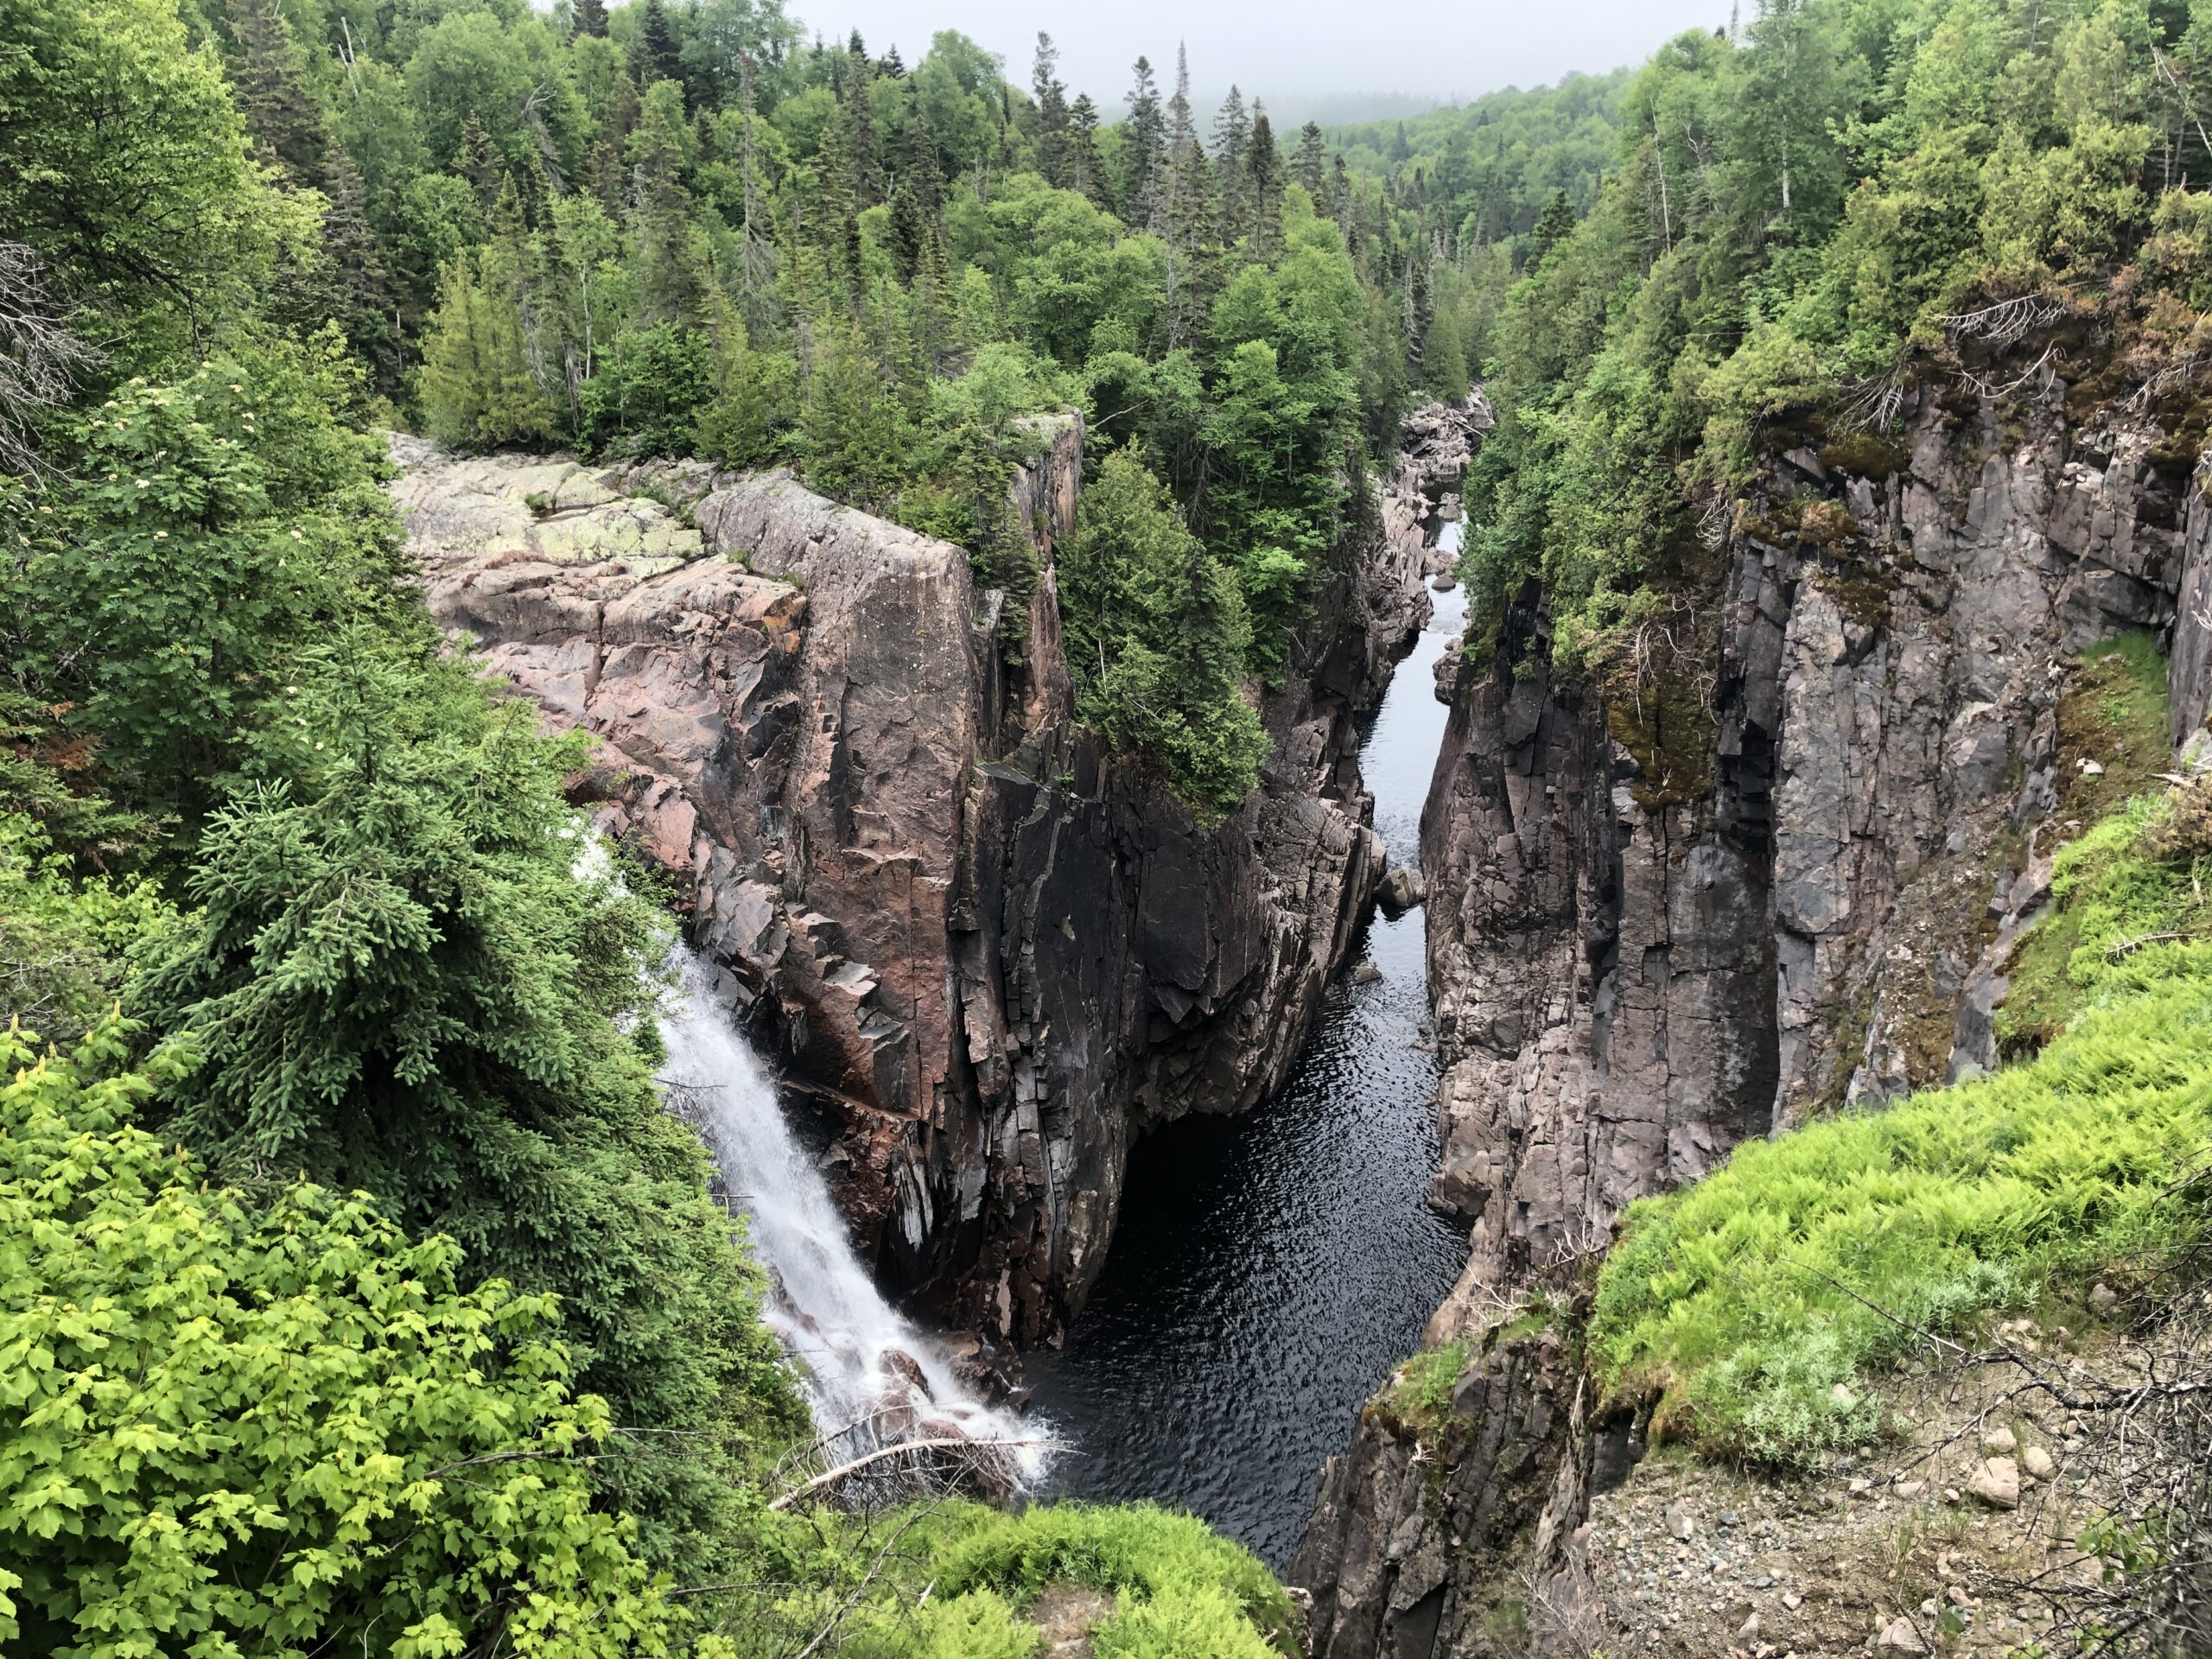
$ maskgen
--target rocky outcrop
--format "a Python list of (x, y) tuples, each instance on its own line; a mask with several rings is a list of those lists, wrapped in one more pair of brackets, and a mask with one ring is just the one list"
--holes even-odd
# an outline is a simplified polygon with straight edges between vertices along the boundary
[[(1704, 1174), (1745, 1138), (1992, 1066), (2005, 952), (2048, 892), (2050, 843), (2068, 829), (2067, 795), (2100, 762), (2063, 728), (2063, 702), (2088, 646), (2133, 629), (2171, 638), (2175, 741), (2202, 729), (2212, 681), (2212, 519), (2152, 430), (2121, 418), (2075, 425), (2057, 382), (2004, 409), (1924, 391), (1897, 441), (1775, 454), (1756, 488), (1713, 525), (1717, 586), (1662, 596), (1656, 622), (1617, 671), (1579, 684), (1553, 673), (1543, 596), (1532, 588), (1507, 612), (1488, 657), (1443, 681), (1453, 711), (1422, 826), (1432, 995), (1446, 1072), (1437, 1100), (1445, 1151), (1432, 1201), (1471, 1231), (1471, 1263), (1426, 1340), (1470, 1339), (1479, 1366), (1500, 1319), (1539, 1283), (1564, 1294), (1631, 1199)], [(1372, 1411), (1330, 1475), (1294, 1577), (1313, 1592), (1323, 1652), (1340, 1630), (1381, 1628), (1427, 1578), (1406, 1566), (1436, 1544), (1449, 1560), (1433, 1641), (1402, 1650), (1436, 1656), (1524, 1651), (1483, 1623), (1502, 1592), (1497, 1554), (1459, 1548), (1446, 1514), (1374, 1496), (1362, 1513), (1391, 1527), (1392, 1573), (1345, 1573), (1365, 1544), (1342, 1494), (1389, 1488), (1407, 1446)], [(1569, 1617), (1587, 1586), (1571, 1546), (1605, 1438), (1594, 1429), (1554, 1461), (1560, 1478), (1517, 1511), (1516, 1595)], [(1586, 1378), (1534, 1376), (1517, 1413), (1567, 1412)]]
[(1074, 720), (1054, 599), (1053, 543), (1072, 526), (1082, 453), (1078, 423), (1046, 422), (1014, 488), (1039, 575), (1027, 600), (977, 588), (965, 551), (817, 497), (785, 474), (734, 477), (694, 462), (595, 469), (563, 459), (461, 458), (401, 438), (396, 486), (432, 612), (560, 722), (599, 736), (599, 764), (577, 789), (606, 828), (672, 874), (694, 937), (731, 969), (791, 1084), (817, 1111), (826, 1165), (860, 1243), (893, 1287), (988, 1333), (1033, 1343), (1054, 1333), (1103, 1262), (1130, 1141), (1151, 1124), (1191, 1111), (1244, 1109), (1283, 1082), (1383, 871), (1357, 766), (1352, 718), (1377, 698), (1421, 587), (1395, 543), (1372, 534), (1339, 550), (1304, 653), (1262, 711), (1275, 743), (1261, 791), (1223, 822), (1205, 824), (1150, 780), (1113, 760)]

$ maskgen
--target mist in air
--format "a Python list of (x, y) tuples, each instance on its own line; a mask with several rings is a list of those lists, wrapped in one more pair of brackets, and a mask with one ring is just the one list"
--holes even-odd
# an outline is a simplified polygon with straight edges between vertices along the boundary
[(1179, 41), (1188, 47), (1194, 95), (1216, 99), (1232, 83), (1268, 100), (1281, 118), (1357, 119), (1402, 112), (1510, 86), (1535, 86), (1577, 71), (1599, 73), (1637, 61), (1684, 29), (1726, 27), (1732, 0), (1122, 0), (1109, 4), (1027, 0), (788, 0), (789, 8), (809, 29), (836, 39), (857, 28), (873, 54), (894, 46), (910, 65), (926, 50), (932, 30), (957, 29), (1005, 58), (1011, 79), (1026, 84), (1038, 30), (1049, 31), (1060, 54), (1060, 76), (1072, 92), (1087, 92), (1109, 113), (1127, 89), (1135, 57), (1147, 55), (1164, 83), (1170, 78)]

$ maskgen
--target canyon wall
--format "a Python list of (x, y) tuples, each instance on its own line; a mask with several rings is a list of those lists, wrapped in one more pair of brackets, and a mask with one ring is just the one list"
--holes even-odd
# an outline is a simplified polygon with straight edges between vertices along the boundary
[(561, 723), (598, 736), (598, 765), (576, 789), (606, 829), (671, 874), (694, 939), (714, 955), (798, 1096), (813, 1106), (825, 1166), (860, 1245), (889, 1285), (994, 1338), (1051, 1340), (1103, 1264), (1131, 1141), (1150, 1126), (1190, 1111), (1246, 1109), (1285, 1080), (1382, 873), (1352, 729), (1426, 619), (1420, 499), (1430, 471), (1408, 462), (1320, 576), (1313, 626), (1262, 715), (1274, 743), (1260, 791), (1221, 823), (1204, 823), (1150, 778), (1109, 756), (1075, 720), (1054, 596), (1053, 545), (1073, 527), (1084, 432), (1070, 416), (1040, 423), (1014, 490), (1038, 573), (1027, 600), (976, 586), (964, 550), (819, 498), (784, 473), (732, 477), (696, 462), (590, 467), (563, 458), (457, 457), (415, 439), (395, 440), (398, 499), (433, 613)]
[[(1544, 596), (1532, 586), (1509, 607), (1483, 655), (1440, 683), (1452, 714), (1422, 823), (1431, 988), (1446, 1074), (1436, 1097), (1445, 1150), (1431, 1201), (1471, 1232), (1471, 1261), (1425, 1340), (1470, 1344), (1441, 1446), (1370, 1406), (1347, 1452), (1332, 1461), (1291, 1578), (1312, 1593), (1316, 1656), (1398, 1659), (1530, 1651), (1577, 1618), (1576, 1543), (1591, 1490), (1624, 1478), (1642, 1443), (1632, 1402), (1597, 1420), (1594, 1386), (1573, 1354), (1577, 1289), (1630, 1200), (1704, 1175), (1744, 1139), (1993, 1067), (2005, 953), (2048, 894), (2050, 848), (2082, 823), (2075, 793), (2107, 776), (2152, 774), (2202, 728), (2212, 684), (2212, 526), (2190, 453), (2125, 412), (2069, 418), (2064, 384), (2047, 377), (2039, 394), (2003, 407), (1926, 387), (1894, 441), (1783, 449), (1732, 515), (1709, 523), (1707, 579), (1661, 600), (1623, 665), (1585, 684), (1554, 673)], [(2100, 753), (2101, 728), (2065, 719), (2087, 650), (2135, 629), (2171, 643), (2172, 727), (2138, 753)], [(1563, 1313), (1538, 1335), (1508, 1316), (1538, 1286)]]

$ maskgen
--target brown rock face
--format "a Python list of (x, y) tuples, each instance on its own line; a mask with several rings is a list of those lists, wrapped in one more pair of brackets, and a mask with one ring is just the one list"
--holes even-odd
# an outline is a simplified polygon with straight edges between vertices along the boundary
[[(1719, 590), (1681, 599), (1672, 656), (1609, 698), (1553, 675), (1543, 595), (1531, 588), (1503, 618), (1493, 657), (1439, 680), (1453, 711), (1422, 824), (1432, 999), (1446, 1071), (1437, 1096), (1445, 1151), (1432, 1202), (1471, 1230), (1471, 1264), (1427, 1339), (1475, 1338), (1475, 1367), (1489, 1364), (1498, 1307), (1602, 1251), (1628, 1202), (1706, 1173), (1746, 1137), (1992, 1066), (2005, 951), (2049, 893), (2049, 852), (2067, 830), (2059, 704), (2088, 645), (2133, 628), (2170, 638), (2174, 743), (2197, 741), (2212, 700), (2212, 521), (2196, 489), (2153, 464), (2158, 434), (2119, 418), (2074, 424), (2057, 385), (2025, 405), (1961, 413), (1927, 396), (1881, 476), (1839, 471), (1803, 449), (1777, 458), (1717, 539)], [(1484, 1619), (1508, 1575), (1535, 1586), (1544, 1606), (1597, 1618), (1573, 1544), (1591, 1481), (1609, 1482), (1607, 1435), (1631, 1438), (1628, 1417), (1551, 1455), (1558, 1479), (1515, 1486), (1510, 1569), (1496, 1551), (1449, 1547), (1442, 1586), (1350, 1566), (1384, 1552), (1411, 1563), (1444, 1522), (1414, 1507), (1408, 1446), (1372, 1410), (1331, 1471), (1291, 1578), (1314, 1594), (1319, 1650), (1456, 1656), (1548, 1649), (1541, 1639), (1500, 1649)], [(1513, 1414), (1567, 1414), (1593, 1385), (1578, 1372), (1526, 1372)], [(1409, 1586), (1440, 1598), (1433, 1627), (1404, 1623)]]
[(964, 551), (823, 499), (784, 474), (731, 478), (693, 462), (596, 470), (562, 460), (454, 458), (416, 440), (396, 440), (401, 504), (433, 612), (561, 721), (598, 734), (602, 762), (585, 787), (603, 823), (676, 875), (695, 938), (734, 969), (788, 1080), (819, 1109), (833, 1175), (857, 1238), (890, 1281), (953, 1318), (1029, 1342), (1054, 1332), (1103, 1265), (1131, 1140), (1150, 1124), (1192, 1110), (1243, 1110), (1283, 1082), (1382, 873), (1351, 726), (1418, 622), (1419, 576), (1382, 535), (1338, 551), (1309, 650), (1263, 711), (1276, 746), (1260, 792), (1210, 828), (1076, 726), (1053, 600), (1052, 543), (1072, 526), (1082, 451), (1078, 423), (1046, 423), (1015, 493), (1042, 569), (1018, 654), (1003, 594), (976, 590)]

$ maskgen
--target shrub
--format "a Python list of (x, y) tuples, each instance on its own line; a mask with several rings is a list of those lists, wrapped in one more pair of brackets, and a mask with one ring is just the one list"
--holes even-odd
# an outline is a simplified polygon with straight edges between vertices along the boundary
[(130, 1028), (111, 1014), (71, 1056), (41, 1055), (22, 1032), (0, 1035), (0, 1638), (14, 1651), (59, 1656), (375, 1649), (397, 1656), (439, 1656), (479, 1646), (575, 1656), (668, 1653), (681, 1619), (628, 1545), (632, 1522), (594, 1509), (582, 1459), (610, 1433), (603, 1402), (575, 1395), (550, 1297), (518, 1294), (500, 1282), (463, 1291), (449, 1239), (408, 1240), (365, 1200), (296, 1183), (261, 1210), (207, 1181), (203, 1166), (130, 1122), (137, 1108), (188, 1069), (183, 1051), (164, 1047), (137, 1071), (120, 1069)]

